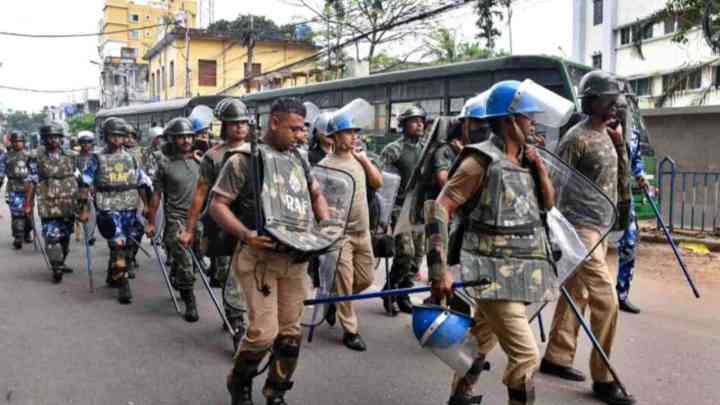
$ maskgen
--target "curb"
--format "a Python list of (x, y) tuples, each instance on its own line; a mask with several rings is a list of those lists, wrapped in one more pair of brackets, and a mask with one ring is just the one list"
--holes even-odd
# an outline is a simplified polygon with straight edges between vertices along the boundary
[[(716, 239), (701, 238), (673, 235), (674, 242), (679, 245), (681, 242), (692, 243), (698, 243), (706, 245), (711, 252), (720, 252), (720, 240)], [(644, 242), (657, 243), (667, 243), (667, 238), (663, 235), (659, 235), (654, 233), (640, 232), (640, 240)]]

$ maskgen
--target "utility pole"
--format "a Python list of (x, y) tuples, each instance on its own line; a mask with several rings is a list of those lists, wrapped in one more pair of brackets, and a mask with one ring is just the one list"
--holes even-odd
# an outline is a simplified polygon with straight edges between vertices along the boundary
[(247, 39), (247, 47), (246, 86), (246, 93), (249, 94), (252, 88), (253, 68), (254, 52), (255, 43), (254, 22), (254, 17), (251, 13), (249, 16), (250, 25), (248, 34)]
[(190, 58), (190, 34), (189, 27), (186, 26), (185, 31), (185, 64), (186, 68), (185, 77), (185, 82), (186, 86), (185, 91), (185, 97), (191, 97), (191, 84), (190, 79), (191, 81)]

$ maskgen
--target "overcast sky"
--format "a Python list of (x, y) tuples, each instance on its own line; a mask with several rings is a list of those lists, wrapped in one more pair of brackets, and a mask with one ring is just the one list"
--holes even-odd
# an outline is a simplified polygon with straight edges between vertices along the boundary
[[(99, 82), (99, 66), (90, 63), (90, 59), (98, 62), (97, 37), (51, 39), (19, 38), (0, 35), (0, 85), (26, 88), (59, 90), (97, 87)], [(0, 31), (40, 34), (83, 33), (96, 32), (102, 13), (103, 0), (1, 0), (0, 13)], [(304, 10), (288, 6), (281, 0), (215, 0), (215, 18), (234, 19), (239, 13), (251, 13), (268, 17), (279, 23), (291, 22), (294, 17), (306, 17), (311, 16)], [(55, 105), (75, 99), (82, 100), (82, 92), (71, 94), (40, 94), (0, 89), (0, 108), (37, 111), (46, 105)], [(443, 24), (460, 31), (464, 38), (472, 38), (476, 31), (473, 22), (471, 7), (466, 6), (461, 9), (443, 16)]]

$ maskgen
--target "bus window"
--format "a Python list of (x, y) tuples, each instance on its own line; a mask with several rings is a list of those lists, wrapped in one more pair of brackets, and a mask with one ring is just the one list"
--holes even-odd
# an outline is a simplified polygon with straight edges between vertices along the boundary
[(450, 115), (455, 115), (459, 114), (466, 101), (464, 97), (461, 97), (457, 98), (451, 98), (450, 101)]
[(420, 106), (425, 110), (428, 115), (428, 120), (433, 120), (444, 113), (443, 103), (443, 99), (432, 99), (430, 100), (422, 100), (415, 102), (392, 103), (391, 107), (390, 128), (391, 133), (398, 133), (401, 131), (398, 127), (398, 118), (401, 113), (413, 106)]

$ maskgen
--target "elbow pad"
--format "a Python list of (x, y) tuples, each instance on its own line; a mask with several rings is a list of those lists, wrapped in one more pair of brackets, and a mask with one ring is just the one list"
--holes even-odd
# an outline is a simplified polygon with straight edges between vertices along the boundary
[(429, 277), (430, 280), (437, 280), (442, 278), (447, 271), (448, 233), (448, 225), (449, 221), (448, 214), (445, 208), (434, 200), (429, 200), (425, 202), (424, 209), (427, 261)]

